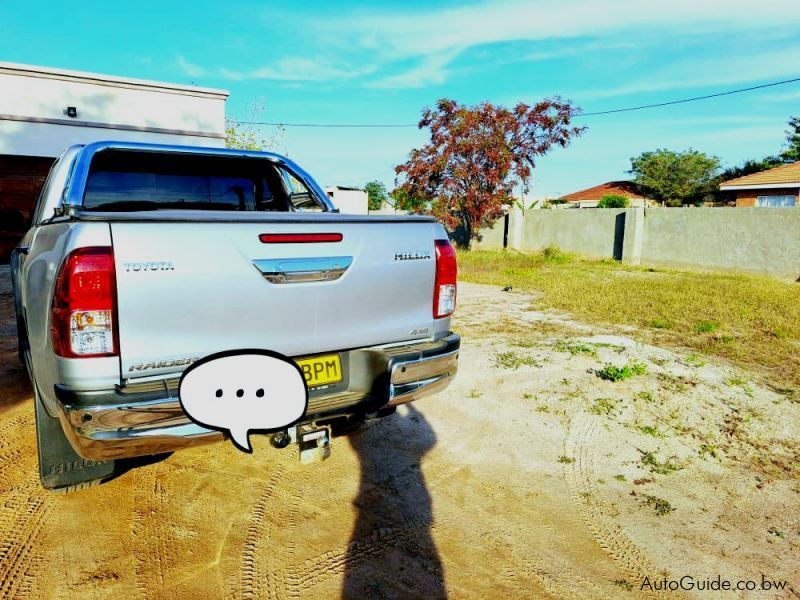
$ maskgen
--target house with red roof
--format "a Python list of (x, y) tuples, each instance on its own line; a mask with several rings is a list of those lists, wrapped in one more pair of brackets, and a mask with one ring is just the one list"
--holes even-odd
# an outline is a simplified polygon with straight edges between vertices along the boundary
[(611, 181), (563, 196), (561, 197), (574, 207), (583, 208), (595, 208), (599, 202), (604, 196), (613, 195), (625, 196), (629, 199), (631, 207), (639, 207), (655, 205), (658, 204), (651, 199), (646, 198), (641, 192), (636, 184), (631, 181)]
[(737, 207), (768, 207), (788, 208), (800, 206), (800, 161), (723, 182), (720, 186), (720, 190), (724, 192), (730, 192), (735, 195)]

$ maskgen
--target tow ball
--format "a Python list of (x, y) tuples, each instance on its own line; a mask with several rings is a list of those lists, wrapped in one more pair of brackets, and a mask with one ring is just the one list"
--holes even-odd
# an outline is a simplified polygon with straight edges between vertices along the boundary
[(292, 443), (297, 444), (299, 451), (299, 456), (301, 464), (307, 464), (324, 461), (330, 456), (331, 452), (330, 444), (331, 440), (331, 432), (329, 426), (322, 427), (308, 424), (292, 427), (287, 430), (272, 434), (271, 443), (276, 448), (285, 448)]

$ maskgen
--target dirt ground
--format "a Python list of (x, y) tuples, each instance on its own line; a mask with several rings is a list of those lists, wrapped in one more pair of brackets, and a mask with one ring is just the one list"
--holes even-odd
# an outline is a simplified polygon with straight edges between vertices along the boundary
[[(561, 316), (530, 311), (530, 296), (474, 285), (462, 284), (456, 329), (465, 336), (458, 378), (446, 392), (420, 402), (352, 438), (335, 438), (332, 457), (323, 464), (302, 466), (293, 450), (272, 450), (266, 439), (253, 436), (255, 452), (248, 456), (227, 443), (176, 453), (168, 459), (131, 471), (106, 484), (70, 495), (54, 495), (39, 488), (31, 395), (25, 374), (16, 360), (11, 303), (6, 282), (0, 306), (0, 599), (57, 597), (225, 598), (297, 597), (406, 598), (550, 597), (554, 598), (737, 597), (742, 593), (652, 591), (641, 583), (690, 576), (702, 580), (789, 580), (784, 591), (744, 593), (746, 597), (800, 598), (800, 403), (765, 388), (755, 376), (704, 357), (638, 344), (622, 333), (579, 324)], [(609, 363), (619, 366), (639, 362), (647, 372), (616, 382), (602, 380), (596, 372)]]

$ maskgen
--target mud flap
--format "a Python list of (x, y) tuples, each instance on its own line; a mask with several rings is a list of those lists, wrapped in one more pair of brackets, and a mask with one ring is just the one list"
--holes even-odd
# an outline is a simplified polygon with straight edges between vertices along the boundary
[(97, 483), (113, 474), (116, 461), (95, 461), (84, 459), (77, 454), (65, 436), (59, 420), (48, 415), (36, 391), (34, 393), (35, 415), (40, 478), (43, 488), (54, 490), (73, 491)]

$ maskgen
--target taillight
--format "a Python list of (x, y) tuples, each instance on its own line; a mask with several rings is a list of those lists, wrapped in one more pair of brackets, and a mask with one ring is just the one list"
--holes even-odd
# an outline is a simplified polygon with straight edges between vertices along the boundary
[(455, 250), (447, 240), (435, 240), (436, 274), (433, 301), (433, 314), (434, 318), (446, 317), (454, 312), (456, 305), (457, 275), (457, 263)]
[(53, 346), (57, 355), (70, 358), (109, 356), (118, 355), (118, 346), (116, 326), (116, 282), (113, 251), (111, 247), (87, 247), (72, 251), (63, 263), (57, 278), (52, 306), (51, 331)]

